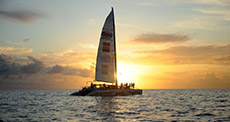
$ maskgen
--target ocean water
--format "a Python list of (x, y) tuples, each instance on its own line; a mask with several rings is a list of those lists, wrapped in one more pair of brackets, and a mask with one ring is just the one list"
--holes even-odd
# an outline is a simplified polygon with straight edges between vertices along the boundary
[(76, 90), (0, 90), (0, 120), (13, 122), (24, 121), (63, 121), (85, 122), (90, 121), (126, 121), (128, 122), (133, 121), (174, 122), (178, 121), (181, 122), (194, 122), (199, 121), (204, 122), (211, 121), (211, 122), (215, 121), (219, 122), (226, 121), (230, 122), (230, 90), (144, 90), (143, 95), (129, 96), (103, 97), (84, 97), (70, 96), (68, 95)]

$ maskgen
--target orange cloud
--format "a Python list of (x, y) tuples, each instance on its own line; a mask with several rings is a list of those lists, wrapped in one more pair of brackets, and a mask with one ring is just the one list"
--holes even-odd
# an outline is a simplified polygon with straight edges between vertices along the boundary
[(47, 65), (51, 66), (55, 64), (59, 64), (65, 66), (76, 66), (80, 67), (87, 68), (93, 63), (96, 61), (96, 53), (88, 52), (76, 52), (70, 49), (60, 52), (45, 52), (41, 54), (38, 56), (37, 57), (41, 60), (45, 61), (46, 65)]
[(150, 67), (144, 70), (147, 71), (141, 75), (137, 76), (136, 82), (138, 83), (139, 87), (150, 89), (229, 89), (230, 87), (230, 75), (229, 66), (213, 65), (173, 65), (169, 66), (158, 66), (158, 70), (157, 71), (153, 69), (155, 67)]
[(230, 63), (229, 57), (230, 55), (229, 48), (230, 50), (230, 44), (226, 44), (228, 45), (216, 46), (212, 45), (206, 46), (179, 46), (171, 47), (166, 49), (158, 50), (157, 50), (135, 51), (134, 53), (140, 54), (144, 55), (141, 57), (137, 57), (138, 62), (140, 62), (142, 60), (143, 63), (152, 64), (224, 64), (229, 65)]
[(27, 54), (32, 52), (33, 50), (31, 48), (17, 47), (0, 47), (0, 54), (16, 55), (23, 54)]

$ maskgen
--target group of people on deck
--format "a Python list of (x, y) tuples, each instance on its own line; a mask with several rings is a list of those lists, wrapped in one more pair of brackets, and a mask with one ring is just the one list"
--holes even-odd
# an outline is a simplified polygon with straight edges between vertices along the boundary
[(123, 83), (125, 84), (121, 83), (120, 88), (123, 89), (123, 88), (125, 89), (128, 88), (126, 89), (134, 88), (135, 87), (135, 83)]
[(118, 89), (116, 88), (124, 89), (128, 89), (133, 88), (134, 90), (135, 84), (136, 83), (125, 83), (123, 84), (122, 82), (120, 86), (113, 85), (99, 84), (95, 84), (91, 83), (91, 88), (93, 89), (94, 88), (95, 90), (96, 87), (100, 89)]

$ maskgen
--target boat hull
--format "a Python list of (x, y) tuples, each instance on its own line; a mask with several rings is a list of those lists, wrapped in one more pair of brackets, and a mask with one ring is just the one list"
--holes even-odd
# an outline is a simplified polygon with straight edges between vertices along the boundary
[(75, 96), (121, 96), (136, 95), (142, 95), (142, 90), (140, 89), (112, 89), (110, 90), (97, 90), (91, 91), (86, 93), (85, 91), (85, 93), (80, 91), (76, 92), (70, 95)]

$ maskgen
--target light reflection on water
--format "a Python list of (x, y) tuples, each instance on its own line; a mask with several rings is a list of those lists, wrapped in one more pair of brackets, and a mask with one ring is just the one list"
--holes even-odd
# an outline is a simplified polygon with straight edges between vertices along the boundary
[(97, 115), (101, 117), (101, 118), (105, 120), (106, 119), (111, 121), (115, 121), (114, 117), (115, 118), (113, 113), (116, 113), (116, 108), (118, 108), (120, 107), (116, 105), (118, 105), (116, 101), (111, 101), (115, 98), (111, 97), (97, 97), (95, 98), (96, 100), (96, 105), (98, 108)]
[(69, 96), (70, 93), (75, 92), (72, 90), (0, 90), (0, 119), (4, 121), (128, 121), (185, 121), (189, 122), (196, 121), (230, 121), (230, 90), (144, 90), (143, 95), (131, 96), (103, 97), (83, 97)]

